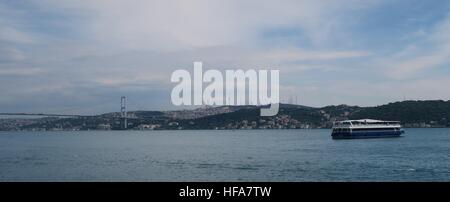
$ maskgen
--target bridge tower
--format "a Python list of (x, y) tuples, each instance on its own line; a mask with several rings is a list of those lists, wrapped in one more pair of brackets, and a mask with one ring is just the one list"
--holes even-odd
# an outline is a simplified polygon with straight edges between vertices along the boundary
[(121, 114), (122, 119), (123, 117), (124, 123), (124, 129), (127, 129), (127, 119), (126, 104), (126, 98), (127, 97), (123, 96), (121, 98), (121, 109), (120, 107), (121, 111), (120, 110)]

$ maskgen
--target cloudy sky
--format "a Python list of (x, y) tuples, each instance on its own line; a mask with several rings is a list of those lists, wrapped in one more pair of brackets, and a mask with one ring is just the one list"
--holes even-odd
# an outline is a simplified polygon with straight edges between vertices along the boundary
[(170, 92), (175, 84), (169, 82), (172, 71), (181, 68), (191, 70), (193, 61), (202, 61), (205, 69), (280, 69), (281, 100), (287, 102), (290, 97), (297, 97), (300, 104), (312, 106), (344, 104), (370, 106), (406, 99), (450, 99), (450, 0), (364, 0), (306, 1), (296, 0), (269, 1), (259, 0), (249, 1), (229, 0), (225, 1), (122, 0), (97, 0), (89, 1), (67, 0), (0, 0), (0, 112), (34, 112), (90, 114), (119, 110), (120, 96), (127, 95), (129, 110), (149, 110), (174, 109), (170, 101)]

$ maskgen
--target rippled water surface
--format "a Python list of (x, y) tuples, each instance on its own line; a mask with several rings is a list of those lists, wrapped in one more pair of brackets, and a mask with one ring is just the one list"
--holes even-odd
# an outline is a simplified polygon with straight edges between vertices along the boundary
[(247, 130), (225, 131), (88, 131), (66, 132), (0, 132), (0, 181), (450, 181), (450, 129), (406, 129), (405, 137), (398, 138), (353, 140), (331, 140), (330, 130)]

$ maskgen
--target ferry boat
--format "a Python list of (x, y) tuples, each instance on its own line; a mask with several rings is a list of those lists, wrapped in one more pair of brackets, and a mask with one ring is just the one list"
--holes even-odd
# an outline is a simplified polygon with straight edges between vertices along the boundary
[(350, 120), (335, 122), (333, 124), (332, 133), (331, 135), (333, 139), (349, 139), (372, 138), (398, 137), (400, 137), (404, 132), (399, 121), (387, 121), (368, 119), (362, 119), (360, 120)]

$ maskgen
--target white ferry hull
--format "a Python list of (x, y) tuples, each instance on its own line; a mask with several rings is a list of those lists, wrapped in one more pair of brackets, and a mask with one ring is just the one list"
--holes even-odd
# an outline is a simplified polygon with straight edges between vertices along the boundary
[(386, 121), (367, 119), (362, 119), (360, 120), (349, 120), (345, 121), (335, 122), (333, 126), (332, 135), (331, 135), (333, 139), (352, 139), (375, 138), (382, 138), (399, 137), (405, 132), (401, 127), (400, 123), (397, 121)]

